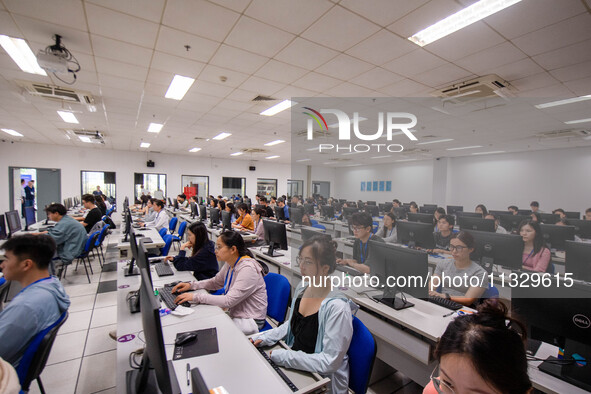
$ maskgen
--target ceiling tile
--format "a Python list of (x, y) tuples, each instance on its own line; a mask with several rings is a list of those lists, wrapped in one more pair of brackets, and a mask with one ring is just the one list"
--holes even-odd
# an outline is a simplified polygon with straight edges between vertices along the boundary
[(254, 76), (250, 76), (240, 87), (241, 89), (249, 91), (255, 91), (262, 95), (269, 96), (273, 96), (276, 92), (285, 87), (285, 84), (275, 82), (258, 77)]
[(229, 94), (226, 98), (241, 102), (249, 102), (253, 100), (258, 94), (259, 93), (244, 90), (240, 89), (235, 89), (234, 91)]
[(372, 0), (371, 5), (365, 2), (361, 2), (356, 0), (343, 0), (338, 4), (352, 11), (369, 19), (382, 26), (386, 26), (391, 24), (417, 8), (428, 2), (430, 0), (415, 0), (411, 1), (403, 0)]
[(346, 80), (353, 78), (373, 68), (373, 65), (344, 54), (341, 54), (318, 68), (316, 71), (339, 79)]
[(509, 64), (490, 68), (483, 70), (480, 75), (496, 74), (500, 77), (510, 82), (514, 80), (523, 78), (530, 75), (538, 74), (544, 71), (542, 68), (529, 58), (526, 58)]
[(242, 16), (227, 37), (225, 43), (232, 46), (269, 57), (273, 57), (276, 53), (287, 45), (296, 36), (248, 17)]
[(17, 26), (12, 19), (9, 13), (4, 11), (0, 11), (0, 24), (1, 28), (0, 32), (5, 35), (16, 38), (25, 38)]
[(521, 79), (515, 80), (511, 82), (518, 90), (523, 91), (531, 90), (554, 85), (559, 82), (554, 78), (547, 72), (543, 72), (538, 74), (529, 76)]
[(199, 74), (205, 65), (204, 63), (182, 58), (175, 56), (166, 54), (156, 51), (154, 54), (151, 67), (158, 70), (169, 72), (196, 79)]
[(446, 17), (455, 13), (463, 8), (463, 6), (452, 0), (440, 0), (436, 1), (430, 1), (426, 4), (413, 11), (389, 26), (387, 28), (401, 37), (407, 38)]
[(296, 38), (291, 44), (275, 56), (275, 59), (307, 69), (312, 70), (325, 63), (336, 56), (338, 52), (332, 50), (301, 38)]
[(99, 75), (99, 79), (102, 74), (112, 75), (139, 81), (145, 81), (147, 74), (148, 69), (147, 68), (119, 62), (113, 60), (95, 57), (96, 64)]
[(364, 87), (374, 90), (378, 89), (404, 79), (404, 77), (397, 74), (391, 72), (382, 68), (377, 67), (373, 69), (360, 75), (355, 78), (351, 79), (350, 83), (351, 82)]
[(164, 6), (166, 0), (154, 0), (138, 2), (134, 1), (106, 0), (86, 0), (86, 2), (93, 3), (100, 6), (124, 13), (140, 18), (149, 20), (153, 22), (159, 23), (162, 17)]
[(269, 60), (268, 58), (258, 55), (236, 48), (225, 45), (222, 45), (209, 63), (217, 66), (250, 74), (253, 73)]
[(302, 68), (272, 59), (258, 70), (255, 74), (257, 76), (274, 81), (289, 84), (306, 74), (308, 71)]
[(324, 75), (313, 72), (306, 75), (293, 83), (294, 86), (318, 92), (322, 92), (330, 89), (342, 83), (342, 80), (337, 79)]
[[(199, 76), (199, 81), (205, 81), (213, 83), (220, 83), (234, 88), (240, 86), (249, 76), (246, 74), (212, 65), (206, 65), (205, 67)], [(221, 77), (226, 77), (225, 82), (221, 82)]]
[(232, 87), (219, 84), (202, 81), (197, 81), (191, 89), (192, 93), (196, 93), (197, 94), (201, 93), (207, 95), (216, 97), (220, 97), (222, 98), (227, 96), (230, 92), (234, 90)]
[(334, 5), (325, 0), (299, 0), (295, 2), (292, 0), (253, 0), (245, 12), (246, 15), (271, 25), (295, 34), (300, 34)]
[(450, 85), (461, 80), (468, 80), (476, 76), (469, 72), (453, 64), (449, 63), (434, 69), (412, 77), (414, 80), (428, 86), (435, 88)]
[(153, 51), (149, 49), (135, 45), (95, 35), (92, 35), (92, 43), (95, 56), (96, 56), (145, 67), (149, 66)]
[(359, 59), (362, 59), (376, 65), (380, 65), (413, 51), (417, 48), (416, 45), (405, 39), (400, 38), (388, 30), (383, 29), (365, 40), (346, 51), (346, 53)]
[(76, 56), (79, 53), (92, 54), (88, 33), (75, 29), (21, 16), (13, 16), (19, 28), (23, 33), (34, 53), (41, 49), (45, 49), (46, 47), (54, 44), (54, 35), (58, 34), (62, 36), (62, 44)]
[(100, 87), (110, 87), (117, 88), (140, 93), (143, 91), (145, 82), (141, 80), (133, 80), (126, 78), (110, 75), (105, 73), (101, 73), (100, 78)]
[(576, 80), (565, 82), (564, 85), (577, 95), (588, 95), (591, 91), (591, 77), (586, 77), (588, 78), (584, 78)]
[(560, 81), (564, 82), (573, 80), (580, 79), (591, 76), (591, 61), (586, 62), (557, 69), (549, 72), (551, 75)]
[(408, 77), (416, 75), (443, 65), (447, 62), (444, 60), (422, 49), (419, 49), (383, 65), (382, 67), (391, 71)]
[(251, 0), (210, 0), (210, 1), (219, 5), (233, 10), (239, 13), (242, 13), (248, 5), (249, 4)]
[(325, 92), (331, 96), (340, 97), (372, 97), (376, 94), (372, 90), (347, 82), (343, 83)]
[(5, 0), (4, 3), (9, 11), (13, 13), (23, 15), (47, 22), (66, 26), (83, 31), (87, 31), (83, 6), (81, 0), (59, 0), (49, 1), (23, 0)]
[(395, 83), (383, 88), (377, 90), (388, 95), (392, 97), (398, 97), (413, 96), (419, 93), (428, 92), (432, 90), (430, 87), (426, 86), (414, 81), (408, 80), (403, 80)]
[(568, 46), (533, 57), (533, 60), (538, 64), (547, 70), (552, 70), (584, 62), (591, 60), (591, 39), (583, 42)]
[[(165, 53), (174, 55), (179, 57), (202, 62), (207, 63), (219, 47), (219, 43), (211, 40), (194, 35), (170, 28), (166, 26), (161, 26), (156, 45), (156, 50)], [(191, 47), (188, 50), (186, 47), (187, 45)]]
[(484, 70), (487, 70), (507, 64), (513, 63), (520, 60), (528, 57), (510, 42), (504, 42), (504, 43), (458, 60), (454, 62), (457, 65), (472, 72), (477, 75), (483, 75)]

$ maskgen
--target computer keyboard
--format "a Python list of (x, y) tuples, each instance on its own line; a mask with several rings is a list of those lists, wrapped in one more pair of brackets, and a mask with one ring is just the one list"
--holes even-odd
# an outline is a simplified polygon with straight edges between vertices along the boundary
[(463, 308), (464, 306), (450, 299), (445, 298), (441, 297), (430, 297), (429, 296), (428, 301), (433, 303), (451, 310), (457, 310)]
[(257, 348), (257, 349), (265, 359), (271, 366), (275, 371), (284, 381), (293, 392), (299, 391), (298, 390), (298, 389), (295, 385), (285, 374), (271, 359), (262, 348)]
[(345, 265), (337, 265), (336, 268), (336, 270), (347, 273), (352, 276), (362, 276), (365, 275), (361, 272), (349, 266)]
[(156, 263), (154, 266), (155, 270), (159, 277), (165, 276), (169, 276), (174, 275), (174, 272), (170, 266), (167, 262), (159, 262), (161, 263)]
[[(171, 310), (175, 310), (177, 306), (178, 305), (174, 302), (177, 296), (177, 294), (172, 294), (171, 290), (173, 289), (171, 288), (164, 287), (164, 288), (159, 289), (159, 295), (161, 299), (165, 304), (167, 308)], [(184, 302), (179, 305), (181, 305), (186, 307), (190, 307), (190, 303), (188, 302)]]

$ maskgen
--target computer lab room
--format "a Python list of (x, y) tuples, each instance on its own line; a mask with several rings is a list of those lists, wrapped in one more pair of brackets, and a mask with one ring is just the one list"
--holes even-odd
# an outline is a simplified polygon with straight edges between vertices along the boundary
[(0, 0), (0, 393), (110, 394), (447, 393), (591, 393), (591, 0)]

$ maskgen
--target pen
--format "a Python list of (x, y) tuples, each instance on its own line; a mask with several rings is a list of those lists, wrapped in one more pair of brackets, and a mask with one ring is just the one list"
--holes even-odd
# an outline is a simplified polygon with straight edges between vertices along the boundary
[(447, 314), (443, 315), (443, 317), (447, 317), (452, 315), (456, 312), (454, 311), (451, 312)]
[(187, 378), (187, 384), (189, 387), (190, 383), (190, 364), (188, 363), (186, 364)]

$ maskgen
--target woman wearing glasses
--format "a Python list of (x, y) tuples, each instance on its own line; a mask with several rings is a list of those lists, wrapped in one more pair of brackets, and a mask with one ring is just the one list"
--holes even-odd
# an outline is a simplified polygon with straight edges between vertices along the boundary
[(439, 342), (435, 351), (435, 357), (439, 360), (439, 365), (431, 376), (431, 381), (422, 394), (447, 393), (495, 393), (524, 394), (533, 392), (532, 385), (527, 373), (528, 369), (525, 347), (526, 339), (526, 330), (523, 324), (507, 315), (507, 307), (496, 299), (489, 299), (479, 306), (478, 313), (460, 316), (451, 321)]
[(174, 301), (178, 304), (188, 301), (196, 303), (213, 305), (228, 309), (229, 315), (237, 326), (247, 335), (255, 333), (264, 326), (267, 309), (267, 294), (261, 265), (254, 259), (251, 253), (247, 248), (241, 235), (232, 231), (226, 231), (221, 234), (216, 241), (215, 252), (218, 261), (225, 263), (219, 273), (211, 279), (178, 284), (172, 289), (173, 293), (200, 289), (211, 290), (224, 289), (223, 293), (219, 295), (214, 295), (203, 292), (181, 294)]
[(283, 339), (292, 350), (277, 349), (271, 352), (270, 357), (278, 365), (321, 374), (331, 379), (332, 393), (346, 393), (348, 386), (348, 359), (347, 352), (353, 335), (352, 320), (352, 313), (357, 307), (342, 294), (331, 290), (331, 282), (327, 279), (335, 269), (336, 263), (335, 255), (336, 244), (324, 236), (316, 236), (307, 240), (301, 248), (297, 260), (303, 277), (309, 279), (302, 282), (294, 292), (289, 318), (280, 326), (251, 338), (255, 346), (270, 346)]
[(454, 260), (443, 260), (437, 264), (431, 279), (429, 295), (447, 298), (464, 305), (469, 306), (473, 305), (481, 296), (488, 286), (488, 277), (486, 272), (482, 267), (471, 260), (470, 255), (473, 251), (475, 242), (473, 236), (469, 233), (461, 230), (458, 234), (453, 234), (449, 247)]

